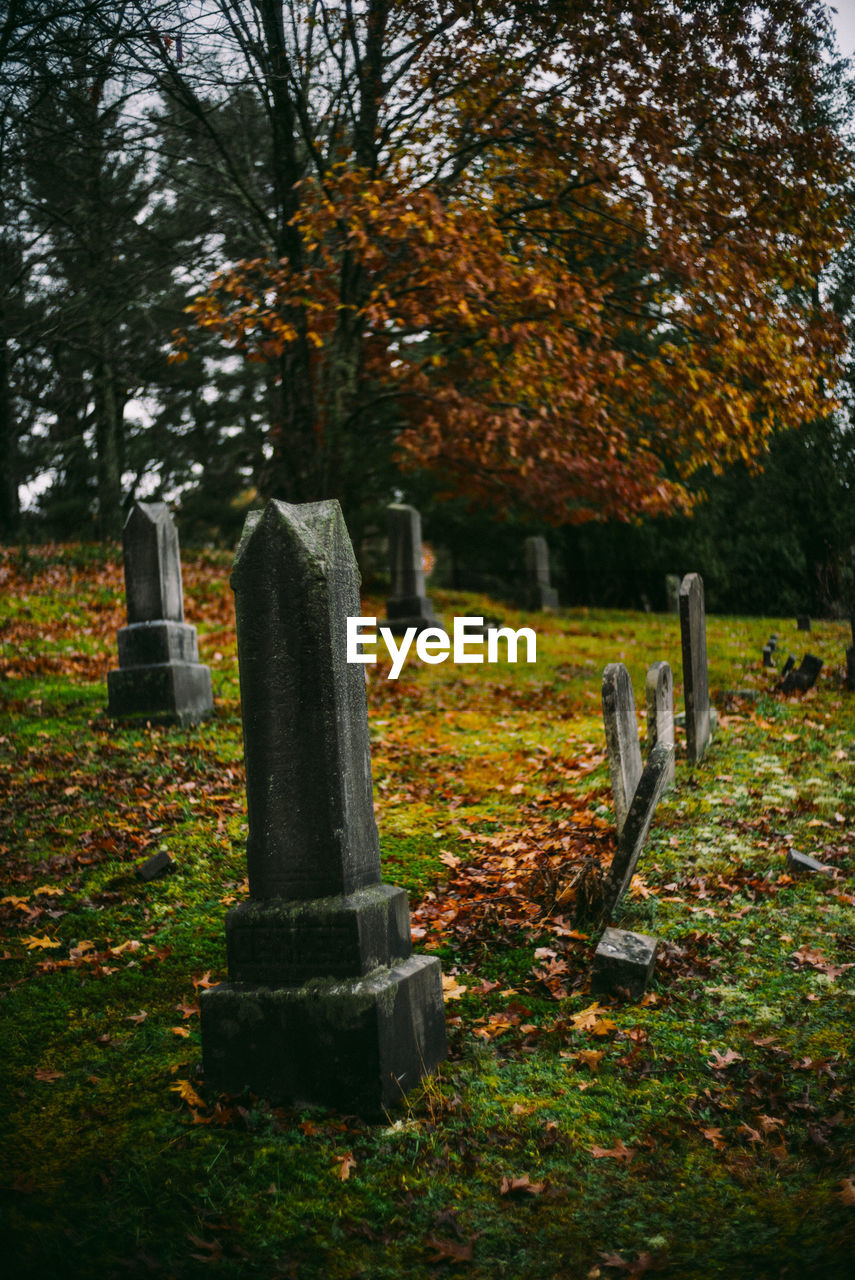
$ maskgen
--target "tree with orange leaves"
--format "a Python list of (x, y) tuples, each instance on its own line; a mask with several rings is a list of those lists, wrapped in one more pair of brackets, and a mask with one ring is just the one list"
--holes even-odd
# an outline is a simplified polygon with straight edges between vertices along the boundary
[(347, 509), (365, 499), (374, 451), (393, 443), (402, 465), (430, 469), (446, 489), (500, 509), (513, 504), (560, 523), (687, 508), (686, 480), (700, 467), (758, 458), (774, 430), (797, 426), (827, 412), (842, 345), (836, 322), (818, 295), (817, 281), (842, 238), (838, 225), (849, 158), (824, 109), (822, 57), (827, 19), (819, 0), (566, 0), (562, 4), (370, 0), (354, 3), (212, 0), (241, 45), (269, 107), (274, 157), (276, 224), (257, 258), (225, 267), (190, 307), (196, 323), (275, 371), (279, 410), (272, 424), (271, 491), (295, 501), (339, 495)]

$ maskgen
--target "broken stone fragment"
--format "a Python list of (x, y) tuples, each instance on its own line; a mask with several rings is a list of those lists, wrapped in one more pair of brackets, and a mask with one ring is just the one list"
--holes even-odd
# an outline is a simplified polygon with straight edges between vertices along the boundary
[(654, 970), (658, 942), (656, 938), (629, 931), (607, 927), (596, 950), (593, 963), (591, 989), (594, 994), (627, 994), (635, 1000), (643, 995)]

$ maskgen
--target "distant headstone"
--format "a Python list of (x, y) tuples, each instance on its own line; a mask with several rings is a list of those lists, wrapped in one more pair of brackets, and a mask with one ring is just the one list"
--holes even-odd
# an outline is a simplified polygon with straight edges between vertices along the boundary
[(623, 829), (642, 771), (642, 761), (633, 692), (627, 668), (622, 663), (610, 663), (604, 669), (602, 681), (602, 709), (617, 831), (619, 836)]
[(803, 658), (798, 669), (793, 670), (791, 666), (782, 677), (780, 684), (781, 691), (785, 693), (796, 691), (805, 692), (813, 686), (823, 665), (822, 660), (815, 655), (807, 654)]
[(425, 581), (422, 560), (422, 538), (420, 513), (413, 507), (403, 504), (390, 504), (387, 509), (391, 593), (387, 603), (387, 624), (394, 633), (401, 634), (409, 627), (416, 627), (419, 632), (426, 628), (439, 625), (432, 602), (425, 594)]
[(630, 931), (607, 928), (604, 932), (595, 952), (592, 969), (591, 982), (591, 994), (626, 994), (633, 999), (639, 999), (644, 993), (654, 969), (658, 943), (657, 939)]
[(679, 614), (679, 595), (681, 579), (678, 575), (670, 574), (665, 576), (666, 603), (667, 613)]
[[(657, 742), (661, 742), (674, 748), (674, 712), (673, 677), (670, 665), (663, 660), (653, 664), (648, 668), (646, 680), (647, 740), (648, 755)], [(674, 760), (672, 755), (669, 775), (665, 780), (665, 790), (671, 789), (675, 780)]]
[(772, 655), (773, 655), (773, 649), (770, 643), (763, 647), (762, 654), (763, 668), (770, 668), (774, 667)]
[(142, 863), (137, 869), (138, 876), (144, 880), (150, 881), (174, 869), (176, 864), (166, 850), (160, 850)]
[(607, 875), (603, 913), (608, 916), (613, 912), (629, 885), (646, 842), (659, 800), (666, 789), (669, 775), (673, 768), (674, 746), (660, 741), (652, 750), (636, 787), (625, 822), (618, 833), (617, 850)]
[(525, 539), (524, 548), (526, 583), (526, 601), (529, 608), (537, 610), (546, 610), (557, 609), (559, 604), (557, 592), (550, 584), (550, 565), (548, 544), (542, 536), (530, 536)]
[(117, 632), (119, 669), (108, 673), (108, 713), (117, 719), (186, 725), (196, 723), (213, 710), (210, 669), (198, 662), (196, 628), (184, 622), (181, 570), (177, 532), (166, 504), (136, 502), (122, 530), (128, 625)]
[(787, 658), (781, 671), (781, 682), (785, 679), (793, 669), (795, 665), (795, 658), (791, 653)]
[(689, 573), (683, 579), (679, 592), (684, 691), (686, 711), (685, 718), (688, 760), (692, 764), (698, 764), (705, 754), (711, 735), (704, 597), (703, 581), (698, 573)]
[(446, 1038), (439, 960), (411, 954), (409, 914), (405, 890), (381, 882), (378, 834), (374, 818), (366, 695), (362, 668), (346, 662), (346, 619), (360, 614), (357, 567), (338, 503), (330, 500), (296, 507), (272, 500), (263, 512), (249, 514), (237, 552), (231, 581), (235, 596), (249, 824), (247, 851), (250, 899), (226, 914), (228, 981), (203, 993), (200, 1001), (204, 1074), (213, 1087), (235, 1093), (246, 1088), (267, 1099), (299, 1105), (324, 1105), (378, 1119), (446, 1055)]
[(769, 639), (768, 643), (773, 653), (777, 650), (778, 640), (779, 636), (775, 633), (771, 633)]
[(797, 629), (801, 631), (811, 632), (811, 618), (807, 615), (797, 615)]
[(788, 870), (798, 874), (833, 874), (833, 869), (814, 858), (793, 849), (788, 849), (786, 863)]

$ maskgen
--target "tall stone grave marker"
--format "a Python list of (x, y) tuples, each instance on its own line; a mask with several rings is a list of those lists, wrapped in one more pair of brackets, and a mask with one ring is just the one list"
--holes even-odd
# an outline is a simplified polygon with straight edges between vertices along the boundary
[(559, 604), (557, 591), (551, 586), (549, 552), (548, 544), (543, 536), (530, 536), (525, 539), (524, 548), (526, 583), (526, 602), (529, 608), (540, 610), (557, 609)]
[(337, 501), (294, 506), (271, 500), (264, 511), (247, 517), (231, 580), (235, 595), (249, 822), (247, 849), (250, 900), (227, 912), (226, 935), (229, 981), (204, 992), (200, 1000), (204, 1074), (213, 1086), (233, 1093), (246, 1087), (273, 1101), (327, 1105), (368, 1117), (380, 1117), (445, 1056), (446, 1040), (439, 960), (412, 954), (406, 891), (381, 881), (378, 833), (374, 819), (366, 696), (362, 667), (346, 662), (346, 618), (360, 615), (357, 566)]
[(648, 669), (646, 680), (647, 742), (648, 756), (658, 741), (672, 747), (672, 753), (664, 784), (664, 790), (669, 790), (675, 783), (675, 771), (673, 749), (675, 740), (674, 722), (673, 676), (669, 663), (662, 660), (651, 665)]
[(108, 673), (108, 712), (117, 719), (150, 720), (157, 723), (194, 724), (212, 712), (210, 668), (198, 663), (196, 628), (184, 622), (180, 559), (177, 532), (166, 504), (136, 502), (129, 514), (123, 530), (123, 553), (128, 625), (117, 632), (119, 669)]
[(668, 574), (665, 578), (666, 600), (667, 613), (679, 614), (679, 594), (681, 581), (679, 575), (673, 574)]
[(703, 758), (711, 737), (711, 723), (709, 697), (705, 615), (703, 581), (698, 573), (690, 573), (683, 578), (679, 593), (684, 690), (686, 713), (685, 720), (688, 761), (695, 765)]
[(610, 663), (604, 669), (602, 683), (602, 703), (604, 724), (617, 831), (621, 835), (642, 771), (642, 761), (632, 685), (626, 667), (620, 663)]
[(411, 626), (421, 631), (428, 627), (439, 625), (432, 602), (425, 594), (425, 582), (422, 561), (422, 537), (420, 513), (413, 507), (405, 504), (392, 504), (387, 508), (391, 586), (391, 594), (387, 602), (387, 622), (394, 634), (401, 634)]

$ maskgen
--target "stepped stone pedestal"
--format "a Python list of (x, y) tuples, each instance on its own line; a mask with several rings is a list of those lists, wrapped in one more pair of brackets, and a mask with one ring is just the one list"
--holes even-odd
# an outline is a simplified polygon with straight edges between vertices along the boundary
[(184, 622), (183, 597), (177, 532), (165, 503), (135, 503), (123, 529), (123, 552), (128, 624), (117, 633), (119, 668), (108, 673), (108, 713), (116, 719), (187, 725), (198, 722), (213, 711), (210, 670), (199, 662), (195, 627)]

